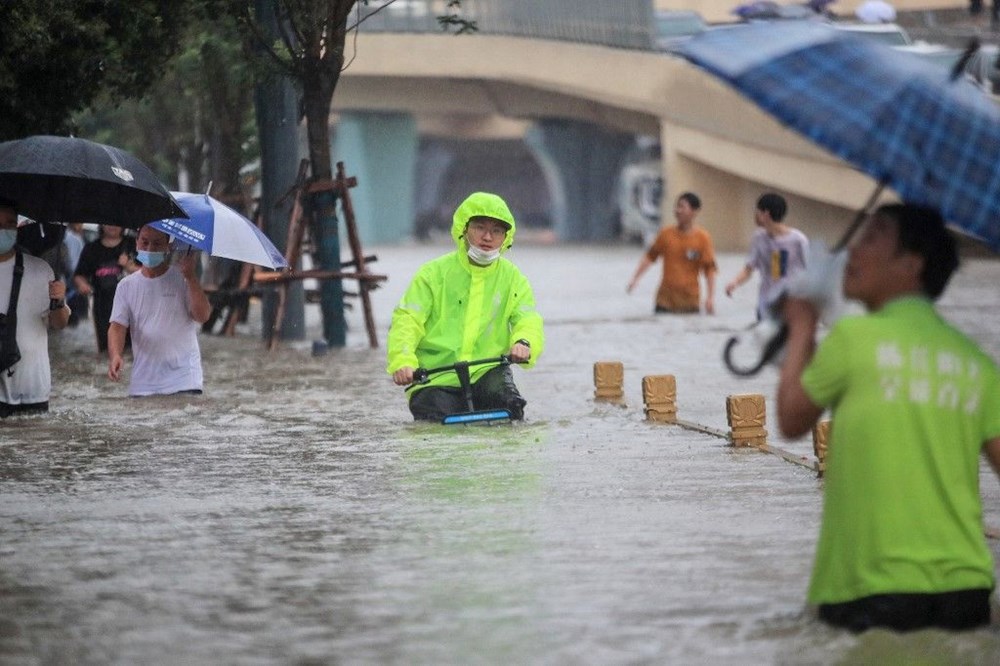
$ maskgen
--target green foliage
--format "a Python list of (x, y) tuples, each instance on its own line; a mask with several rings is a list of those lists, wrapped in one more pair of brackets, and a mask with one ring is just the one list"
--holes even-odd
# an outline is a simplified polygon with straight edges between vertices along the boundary
[(176, 38), (177, 54), (161, 70), (159, 79), (142, 98), (119, 103), (109, 100), (94, 105), (74, 119), (83, 136), (129, 150), (146, 163), (167, 182), (178, 183), (181, 169), (185, 172), (190, 190), (201, 191), (213, 180), (214, 190), (234, 191), (240, 167), (258, 157), (256, 130), (253, 111), (253, 73), (246, 60), (244, 46), (235, 24), (227, 15), (213, 12), (211, 2), (193, 7), (192, 20)]
[[(278, 70), (292, 79), (300, 90), (302, 114), (306, 121), (309, 155), (313, 178), (326, 181), (332, 174), (328, 123), (332, 98), (345, 63), (345, 42), (348, 33), (357, 29), (357, 23), (350, 21), (351, 15), (361, 5), (368, 6), (368, 0), (217, 0), (228, 3), (229, 12), (240, 22), (241, 27)], [(475, 23), (460, 18), (455, 12), (461, 5), (461, 0), (451, 0), (446, 4), (449, 14), (438, 19), (443, 29), (458, 27), (458, 33), (475, 31)], [(386, 0), (375, 11), (380, 11), (396, 0)]]
[[(0, 141), (40, 133), (73, 133), (127, 149), (152, 167), (166, 182), (177, 183), (180, 171), (187, 173), (191, 190), (203, 187), (210, 180), (231, 190), (240, 165), (253, 161), (258, 155), (252, 100), (253, 84), (265, 77), (264, 60), (291, 75), (303, 93), (303, 110), (318, 119), (328, 117), (331, 98), (344, 63), (344, 39), (355, 26), (349, 19), (356, 8), (370, 4), (363, 0), (0, 0), (0, 22), (4, 36), (0, 43)], [(319, 165), (329, 161), (325, 123), (316, 122), (310, 144), (321, 149), (312, 155)], [(447, 15), (438, 18), (443, 27), (466, 32), (476, 27), (455, 14), (460, 0), (450, 0)], [(249, 57), (256, 50), (263, 58)]]
[(115, 101), (139, 95), (161, 76), (163, 66), (179, 47), (177, 38), (193, 0), (3, 0), (0, 4), (0, 24), (3, 28), (3, 37), (0, 41), (0, 141), (40, 133), (65, 133), (71, 130), (71, 115), (104, 96)]

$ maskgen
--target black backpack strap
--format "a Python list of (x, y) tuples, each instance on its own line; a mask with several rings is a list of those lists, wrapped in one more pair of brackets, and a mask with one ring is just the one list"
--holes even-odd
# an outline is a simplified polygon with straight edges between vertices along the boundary
[(15, 262), (11, 287), (11, 292), (7, 315), (10, 318), (9, 321), (16, 322), (16, 314), (21, 282), (24, 271), (23, 262), (23, 254), (20, 248), (15, 248)]
[(16, 341), (17, 319), (17, 308), (21, 283), (24, 270), (23, 263), (23, 257), (21, 249), (17, 247), (15, 257), (8, 311), (5, 315), (0, 315), (0, 367), (0, 371), (7, 370), (8, 377), (13, 375), (12, 367), (20, 360), (20, 353)]

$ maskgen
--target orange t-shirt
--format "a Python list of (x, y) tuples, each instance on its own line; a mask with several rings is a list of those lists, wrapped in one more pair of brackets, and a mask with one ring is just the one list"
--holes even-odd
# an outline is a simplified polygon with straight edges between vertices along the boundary
[(647, 252), (647, 256), (652, 262), (662, 255), (663, 261), (663, 274), (656, 298), (656, 305), (671, 311), (696, 312), (700, 309), (699, 271), (707, 275), (717, 270), (712, 240), (707, 231), (695, 226), (683, 233), (677, 226), (670, 226), (661, 230)]

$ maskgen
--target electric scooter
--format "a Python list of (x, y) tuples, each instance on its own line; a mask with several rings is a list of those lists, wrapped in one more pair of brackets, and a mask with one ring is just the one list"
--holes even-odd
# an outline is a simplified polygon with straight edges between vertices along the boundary
[(511, 421), (511, 413), (506, 409), (475, 410), (472, 394), (472, 388), (469, 370), (470, 367), (487, 364), (508, 365), (515, 362), (507, 355), (502, 355), (498, 357), (467, 361), (460, 361), (454, 364), (430, 369), (418, 368), (414, 370), (413, 384), (426, 384), (431, 375), (443, 372), (454, 371), (458, 377), (469, 411), (446, 415), (442, 420), (444, 425), (483, 422), (493, 425), (492, 422)]

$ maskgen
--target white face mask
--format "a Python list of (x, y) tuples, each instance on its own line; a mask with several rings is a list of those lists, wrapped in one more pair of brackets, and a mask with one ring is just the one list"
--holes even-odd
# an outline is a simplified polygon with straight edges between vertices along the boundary
[(497, 260), (500, 256), (500, 250), (485, 251), (473, 245), (469, 245), (467, 253), (470, 260), (477, 265), (486, 266)]

